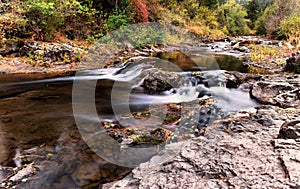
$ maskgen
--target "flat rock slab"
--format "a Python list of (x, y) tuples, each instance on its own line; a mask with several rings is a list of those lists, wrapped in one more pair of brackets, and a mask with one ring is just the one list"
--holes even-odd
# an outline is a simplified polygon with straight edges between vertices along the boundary
[(278, 137), (281, 127), (284, 123), (284, 120), (299, 120), (299, 108), (292, 112), (287, 110), (272, 106), (265, 106), (257, 109), (257, 113), (245, 118), (231, 118), (215, 122), (206, 132), (204, 136), (187, 141), (177, 147), (179, 152), (174, 158), (162, 158), (160, 162), (151, 160), (134, 169), (131, 174), (124, 179), (114, 184), (110, 188), (138, 188), (142, 189), (171, 188), (274, 188), (300, 188), (300, 178), (300, 143), (299, 139), (283, 139)]

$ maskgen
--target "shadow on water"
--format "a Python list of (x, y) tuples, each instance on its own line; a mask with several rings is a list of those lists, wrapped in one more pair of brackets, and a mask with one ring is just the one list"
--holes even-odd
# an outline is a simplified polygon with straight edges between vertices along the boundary
[[(209, 52), (200, 53), (200, 54), (196, 53), (186, 54), (180, 51), (174, 51), (176, 52), (159, 53), (156, 55), (158, 58), (166, 60), (178, 66), (184, 71), (188, 71), (213, 70), (217, 69), (231, 71), (237, 71), (243, 73), (247, 73), (248, 71), (248, 66), (244, 64), (243, 65), (243, 61), (234, 56), (230, 55), (222, 54), (218, 54), (210, 55)], [(217, 63), (219, 67), (216, 67), (215, 63)]]
[(248, 66), (243, 63), (243, 61), (233, 56), (229, 55), (219, 54), (215, 54), (214, 56), (219, 65), (221, 70), (234, 71), (240, 72), (243, 73), (248, 73)]

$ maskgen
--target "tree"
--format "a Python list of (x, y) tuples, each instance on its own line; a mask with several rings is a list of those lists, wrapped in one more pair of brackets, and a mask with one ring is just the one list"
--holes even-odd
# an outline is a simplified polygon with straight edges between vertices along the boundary
[(217, 9), (218, 15), (218, 20), (221, 25), (227, 30), (228, 34), (235, 35), (248, 35), (249, 33), (249, 27), (248, 27), (246, 19), (247, 13), (243, 6), (239, 4), (237, 4), (233, 2), (229, 2), (222, 5)]
[(254, 28), (254, 24), (257, 19), (261, 16), (263, 11), (261, 6), (260, 5), (259, 0), (252, 0), (248, 2), (245, 6), (246, 7), (248, 16), (246, 17), (251, 21), (249, 25), (252, 29)]
[(250, 28), (253, 29), (254, 29), (255, 25), (255, 23), (263, 14), (266, 8), (272, 5), (274, 1), (275, 0), (249, 0), (251, 1), (247, 1), (247, 4), (246, 2), (245, 7), (247, 11), (248, 16), (247, 17), (251, 22), (249, 24)]
[(266, 30), (268, 34), (278, 34), (279, 28), (281, 21), (287, 18), (293, 14), (299, 13), (300, 11), (300, 4), (299, 0), (275, 0), (274, 4), (267, 9), (266, 8), (266, 12), (264, 15), (264, 22)]

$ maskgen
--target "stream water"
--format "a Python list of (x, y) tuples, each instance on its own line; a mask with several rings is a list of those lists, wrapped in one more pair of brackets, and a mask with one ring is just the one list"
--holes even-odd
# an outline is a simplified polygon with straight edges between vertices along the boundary
[[(142, 62), (115, 68), (82, 71), (78, 74), (54, 78), (50, 75), (0, 75), (0, 83), (0, 162), (2, 167), (14, 167), (32, 163), (36, 164), (37, 173), (26, 182), (21, 183), (20, 187), (29, 188), (35, 186), (50, 188), (91, 188), (103, 183), (118, 179), (128, 173), (130, 169), (109, 163), (99, 156), (89, 147), (76, 126), (73, 113), (78, 113), (74, 108), (74, 104), (81, 104), (79, 111), (90, 105), (90, 99), (86, 99), (85, 95), (90, 91), (94, 96), (97, 115), (90, 115), (83, 112), (80, 119), (91, 121), (98, 120), (109, 122), (121, 121), (118, 115), (126, 113), (126, 106), (130, 106), (130, 112), (142, 111), (151, 106), (190, 102), (211, 97), (217, 100), (213, 103), (221, 110), (223, 116), (241, 109), (249, 109), (258, 105), (248, 94), (238, 89), (228, 89), (224, 87), (224, 70), (246, 72), (246, 69), (238, 59), (224, 55), (215, 56), (221, 69), (201, 71), (204, 66), (192, 64), (191, 59), (180, 54), (160, 54), (160, 58), (169, 61), (181, 69), (174, 72), (185, 79), (179, 85), (171, 83), (171, 88), (162, 90), (158, 93), (154, 93), (146, 89), (142, 84), (145, 78), (152, 74), (149, 70), (175, 71), (164, 67), (151, 67), (149, 63)], [(81, 88), (76, 91), (73, 85), (74, 81), (81, 84)], [(6, 178), (8, 173), (2, 171), (0, 175), (0, 181)], [(160, 76), (173, 81), (162, 73)], [(111, 153), (104, 150), (100, 153)]]

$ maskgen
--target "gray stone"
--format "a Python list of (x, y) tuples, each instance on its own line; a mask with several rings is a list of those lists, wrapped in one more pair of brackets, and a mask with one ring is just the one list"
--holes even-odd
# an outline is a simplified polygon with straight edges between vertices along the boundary
[(267, 104), (275, 105), (286, 108), (291, 107), (299, 107), (300, 105), (300, 77), (296, 76), (274, 75), (270, 76), (266, 76), (261, 79), (261, 81), (254, 83), (251, 92), (251, 96), (255, 98), (261, 102)]
[[(299, 141), (292, 139), (277, 139), (277, 138), (282, 121), (276, 121), (272, 124), (264, 126), (257, 121), (257, 116), (266, 119), (277, 117), (285, 110), (271, 106), (266, 106), (258, 109), (256, 116), (251, 115), (250, 118), (231, 118), (215, 122), (209, 127), (208, 127), (204, 136), (186, 141), (180, 149), (178, 155), (171, 159), (167, 159), (163, 160), (159, 163), (150, 161), (143, 164), (133, 170), (132, 173), (122, 180), (113, 184), (110, 188), (142, 189), (159, 188), (246, 188), (299, 188), (300, 172), (300, 168)], [(299, 119), (299, 113), (294, 111), (295, 119)]]

